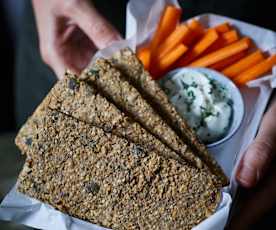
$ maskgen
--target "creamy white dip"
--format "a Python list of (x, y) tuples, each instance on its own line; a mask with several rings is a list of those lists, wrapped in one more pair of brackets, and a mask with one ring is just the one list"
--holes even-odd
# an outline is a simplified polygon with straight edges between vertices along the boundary
[(210, 143), (216, 141), (224, 136), (228, 131), (230, 126), (233, 109), (232, 106), (232, 101), (229, 93), (225, 87), (215, 80), (211, 80), (207, 75), (195, 70), (189, 70), (180, 75), (178, 74), (170, 78), (163, 81), (162, 87), (169, 97), (171, 102), (176, 108), (179, 113), (186, 119), (188, 123), (196, 132), (201, 140), (205, 143)]

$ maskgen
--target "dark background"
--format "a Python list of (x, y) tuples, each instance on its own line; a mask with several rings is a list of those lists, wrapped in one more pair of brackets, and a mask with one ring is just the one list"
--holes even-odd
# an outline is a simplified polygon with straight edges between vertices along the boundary
[[(46, 66), (42, 62), (37, 48), (38, 44), (34, 20), (29, 0), (0, 0), (0, 28), (1, 32), (0, 41), (0, 61), (1, 65), (0, 92), (0, 201), (6, 193), (15, 182), (24, 159), (20, 156), (19, 152), (13, 144), (13, 140), (18, 128), (41, 100), (55, 81), (55, 78), (51, 70)], [(276, 15), (273, 1), (263, 0), (181, 0), (180, 2), (184, 10), (184, 19), (203, 13), (211, 12), (235, 18), (276, 31)], [(118, 0), (111, 1), (105, 0), (96, 0), (95, 3), (98, 9), (123, 33), (125, 25), (125, 7), (126, 1)], [(255, 225), (255, 229), (276, 229), (274, 220), (275, 212), (271, 212), (259, 223)], [(24, 227), (0, 222), (0, 230), (9, 229), (24, 229)], [(44, 82), (38, 80), (44, 77), (48, 79), (47, 84), (43, 88)], [(27, 90), (35, 92), (34, 94), (27, 94)], [(246, 196), (246, 192), (242, 191), (241, 197)]]
[(12, 31), (8, 24), (8, 20), (5, 13), (3, 4), (0, 4), (0, 26), (1, 30), (0, 43), (1, 53), (0, 57), (1, 63), (1, 79), (0, 102), (1, 106), (0, 113), (0, 133), (7, 132), (14, 130), (15, 126), (14, 107), (14, 91), (13, 87), (14, 81), (13, 75), (14, 71), (13, 72), (14, 58), (15, 60), (14, 53), (14, 48), (15, 44), (12, 38)]

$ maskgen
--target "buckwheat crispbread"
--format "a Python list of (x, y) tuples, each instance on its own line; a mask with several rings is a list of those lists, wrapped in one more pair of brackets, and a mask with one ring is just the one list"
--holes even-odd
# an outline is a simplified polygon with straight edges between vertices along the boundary
[(24, 153), (32, 141), (32, 137), (41, 118), (41, 113), (48, 108), (56, 110), (66, 114), (84, 122), (101, 128), (118, 136), (126, 138), (127, 140), (145, 148), (148, 151), (154, 151), (163, 156), (173, 158), (183, 163), (183, 159), (144, 129), (136, 122), (135, 122), (129, 117), (128, 117), (99, 93), (93, 86), (89, 85), (83, 81), (78, 81), (74, 75), (68, 72), (63, 80), (59, 81), (52, 89), (42, 103), (36, 110), (26, 123), (20, 130), (16, 138), (16, 144)]
[(227, 185), (228, 180), (220, 166), (218, 164), (209, 153), (205, 145), (201, 143), (194, 132), (181, 117), (169, 101), (168, 98), (163, 91), (159, 86), (157, 82), (153, 80), (149, 74), (144, 68), (142, 64), (133, 52), (128, 48), (126, 48), (114, 54), (112, 58), (110, 59), (114, 66), (124, 73), (127, 77), (130, 82), (134, 85), (151, 105), (161, 116), (174, 130), (180, 137), (184, 139), (185, 143), (188, 143), (191, 148), (195, 150), (195, 152), (209, 167), (212, 172), (219, 177), (223, 185)]
[(114, 229), (190, 229), (212, 214), (220, 202), (220, 192), (212, 183), (210, 177), (200, 170), (194, 168), (184, 164), (182, 165), (172, 159), (166, 159), (152, 151), (149, 153), (124, 139), (105, 132), (101, 129), (86, 124), (56, 111), (45, 109), (40, 115), (32, 141), (27, 150), (27, 160), (19, 178), (19, 191), (49, 204), (70, 215), (96, 224)]
[[(136, 121), (138, 121), (145, 129), (156, 137), (180, 155), (180, 156), (194, 164), (196, 167), (200, 168), (204, 167), (200, 158), (195, 155), (191, 150), (162, 119), (153, 109), (137, 90), (132, 86), (116, 68), (112, 67), (111, 63), (107, 60), (100, 58), (96, 62), (92, 67), (87, 69), (83, 74), (81, 79), (86, 81), (91, 84), (95, 85), (104, 95), (107, 98), (115, 104), (118, 108)], [(222, 184), (219, 181), (218, 184)]]
[(49, 101), (50, 96), (48, 94), (43, 100), (41, 104), (36, 108), (32, 116), (30, 116), (23, 126), (20, 129), (15, 139), (15, 143), (19, 149), (20, 149), (22, 154), (25, 154), (30, 145), (32, 145), (32, 136), (34, 136), (36, 131), (37, 131), (38, 121), (39, 118), (43, 116), (40, 115), (44, 114), (45, 109), (48, 108), (49, 103), (50, 99)]

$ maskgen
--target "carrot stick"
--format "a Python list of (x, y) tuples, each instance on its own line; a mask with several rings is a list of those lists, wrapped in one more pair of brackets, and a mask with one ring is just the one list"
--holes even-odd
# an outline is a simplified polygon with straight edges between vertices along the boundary
[(223, 33), (227, 32), (231, 30), (231, 26), (230, 26), (229, 22), (225, 22), (225, 23), (220, 24), (214, 27), (215, 30), (219, 33)]
[(231, 30), (222, 34), (222, 39), (226, 42), (232, 42), (237, 40), (238, 38), (239, 40), (239, 36), (237, 31), (235, 30)]
[(188, 45), (190, 45), (202, 36), (204, 35), (205, 29), (201, 23), (197, 20), (195, 19), (191, 19), (187, 24), (188, 28), (193, 32), (184, 40), (183, 39), (183, 44)]
[(201, 23), (197, 20), (195, 19), (193, 19), (189, 21), (187, 25), (189, 28), (190, 29), (198, 34), (202, 34), (201, 35), (204, 33), (205, 29)]
[(173, 6), (169, 5), (167, 5), (159, 21), (159, 23), (156, 30), (150, 45), (151, 53), (151, 58), (154, 58), (156, 53), (157, 48), (161, 42), (165, 40), (168, 35), (172, 33), (176, 27), (180, 19), (182, 12), (182, 10)]
[(257, 78), (270, 71), (275, 64), (276, 66), (276, 55), (273, 55), (256, 65), (248, 69), (240, 74), (234, 78), (234, 82), (239, 85), (242, 85), (251, 80), (253, 80)]
[(190, 33), (190, 31), (186, 25), (182, 24), (181, 24), (171, 33), (159, 47), (157, 51), (158, 54), (157, 55), (159, 59), (163, 57), (169, 52), (182, 42)]
[(235, 54), (237, 55), (230, 56), (230, 57), (225, 59), (210, 66), (209, 67), (218, 71), (220, 71), (229, 66), (238, 61), (244, 57), (246, 56), (246, 52), (244, 51), (242, 52)]
[(148, 47), (144, 47), (140, 49), (139, 49), (137, 53), (137, 55), (140, 60), (143, 64), (145, 69), (148, 70), (149, 70), (150, 62), (150, 48)]
[(188, 49), (185, 45), (181, 44), (180, 44), (176, 47), (170, 52), (165, 56), (158, 60), (157, 61), (156, 66), (154, 71), (153, 69), (153, 72), (155, 76), (169, 69), (170, 66), (178, 60)]
[(245, 50), (249, 48), (251, 41), (248, 37), (247, 37), (230, 45), (213, 52), (196, 60), (189, 65), (189, 66), (194, 67), (206, 67), (216, 63), (227, 58)]
[(184, 57), (177, 63), (179, 67), (184, 66), (185, 66), (191, 62), (202, 53), (216, 41), (219, 37), (217, 33), (214, 29), (212, 29), (207, 32), (206, 33), (187, 54), (188, 55), (184, 55)]
[(205, 55), (209, 53), (213, 52), (228, 45), (233, 43), (234, 42), (238, 41), (239, 37), (239, 36), (236, 30), (231, 30), (231, 31), (221, 34), (220, 38), (211, 46), (202, 54)]
[(257, 51), (251, 54), (250, 54), (244, 58), (230, 66), (222, 71), (222, 73), (231, 78), (233, 78), (245, 71), (254, 65), (258, 63), (259, 63), (265, 59), (263, 53), (262, 54), (261, 50), (257, 50)]

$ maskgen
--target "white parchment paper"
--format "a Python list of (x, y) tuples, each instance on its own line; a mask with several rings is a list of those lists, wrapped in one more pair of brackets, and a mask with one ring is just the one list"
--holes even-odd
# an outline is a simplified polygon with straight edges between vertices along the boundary
[[(257, 132), (262, 117), (267, 105), (272, 92), (276, 85), (276, 67), (271, 74), (260, 79), (248, 83), (248, 85), (241, 90), (246, 106), (246, 113), (241, 127), (231, 140), (220, 146), (210, 149), (211, 152), (223, 168), (225, 172), (231, 179), (230, 186), (224, 188), (221, 204), (213, 215), (194, 228), (194, 230), (222, 230), (226, 223), (231, 205), (232, 199), (236, 190), (236, 184), (234, 179), (235, 167), (242, 155), (254, 138)], [(15, 186), (7, 195), (0, 205), (0, 219), (13, 221), (37, 228), (42, 229), (61, 230), (66, 229), (79, 230), (88, 229), (99, 230), (104, 228), (92, 224), (69, 216), (58, 211), (52, 207), (17, 192)], [(177, 0), (130, 0), (127, 9), (127, 18), (126, 39), (115, 43), (97, 53), (94, 58), (101, 56), (108, 57), (120, 49), (129, 46), (134, 50), (140, 45), (151, 37), (163, 9), (166, 4), (173, 4), (178, 6)], [(229, 18), (212, 14), (206, 14), (195, 17), (206, 26), (212, 26), (227, 21), (237, 28), (241, 34), (251, 37), (259, 48), (270, 53), (274, 51), (276, 46), (276, 33), (262, 28)]]

